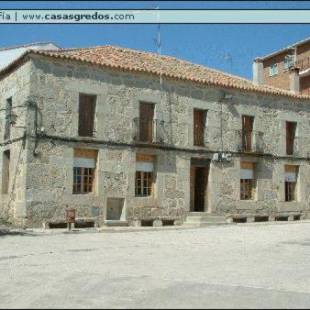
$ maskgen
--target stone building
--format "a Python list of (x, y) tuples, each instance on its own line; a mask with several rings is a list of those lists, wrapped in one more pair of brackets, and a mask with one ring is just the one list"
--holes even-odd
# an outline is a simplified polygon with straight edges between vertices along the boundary
[(297, 42), (291, 45), (267, 55), (255, 58), (253, 65), (253, 79), (255, 83), (268, 85), (289, 90), (306, 95), (310, 95), (310, 38)]
[(0, 186), (1, 192), (0, 217), (20, 225), (33, 227), (62, 225), (65, 221), (65, 210), (72, 207), (76, 210), (79, 225), (88, 224), (168, 225), (205, 221), (240, 221), (295, 220), (309, 217), (310, 183), (309, 155), (310, 149), (310, 112), (309, 97), (269, 86), (255, 85), (251, 81), (170, 57), (111, 46), (93, 48), (65, 49), (56, 51), (30, 50), (1, 70), (0, 94), (1, 110), (1, 144), (0, 161), (1, 165)]

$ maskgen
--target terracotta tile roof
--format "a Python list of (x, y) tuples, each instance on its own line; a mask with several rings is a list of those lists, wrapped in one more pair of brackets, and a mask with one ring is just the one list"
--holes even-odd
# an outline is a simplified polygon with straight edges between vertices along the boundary
[(195, 82), (207, 85), (211, 85), (248, 91), (252, 91), (267, 94), (287, 96), (295, 98), (299, 98), (310, 99), (310, 96), (295, 94), (289, 91), (284, 90), (265, 85), (256, 85), (246, 79), (228, 74), (200, 65), (195, 64), (169, 56), (164, 56), (153, 53), (112, 46), (99, 46), (99, 47), (68, 49), (64, 49), (56, 51), (34, 50), (28, 53), (38, 54), (50, 57), (79, 61), (105, 67), (126, 71), (148, 73), (169, 78)]

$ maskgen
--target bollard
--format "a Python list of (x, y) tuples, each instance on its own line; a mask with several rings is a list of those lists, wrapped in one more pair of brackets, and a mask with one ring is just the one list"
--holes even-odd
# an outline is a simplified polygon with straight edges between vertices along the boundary
[(66, 219), (68, 230), (69, 231), (71, 231), (72, 227), (72, 223), (73, 224), (75, 223), (76, 215), (76, 210), (74, 209), (66, 209)]

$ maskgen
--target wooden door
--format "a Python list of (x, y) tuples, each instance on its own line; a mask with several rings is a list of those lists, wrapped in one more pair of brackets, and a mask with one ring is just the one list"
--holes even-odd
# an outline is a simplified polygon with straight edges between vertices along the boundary
[(194, 120), (193, 118), (194, 124), (194, 145), (199, 146), (203, 146), (204, 144), (204, 133), (205, 125), (206, 111), (197, 109), (194, 109)]
[(195, 211), (195, 177), (196, 167), (191, 165), (190, 172), (190, 211), (193, 212)]
[(150, 103), (140, 103), (140, 124), (139, 129), (140, 137), (140, 141), (145, 142), (149, 142), (149, 143), (153, 142), (153, 131), (154, 123), (153, 125), (154, 119), (154, 104)]
[(195, 206), (195, 211), (198, 212), (204, 212), (206, 208), (206, 193), (207, 185), (208, 173), (208, 169), (205, 167), (196, 167), (195, 178)]
[(198, 165), (192, 164), (190, 170), (190, 212), (203, 212), (207, 211), (207, 188), (208, 184), (209, 166), (205, 165)]
[(294, 122), (286, 122), (286, 149), (287, 155), (293, 155), (294, 151), (295, 138), (296, 132), (296, 123)]
[(96, 105), (96, 96), (92, 95), (80, 94), (79, 99), (79, 125), (78, 130), (79, 136), (93, 136), (94, 128), (94, 121)]
[(254, 117), (250, 116), (243, 115), (242, 118), (242, 140), (243, 150), (246, 151), (251, 151), (252, 149), (252, 143), (253, 129)]

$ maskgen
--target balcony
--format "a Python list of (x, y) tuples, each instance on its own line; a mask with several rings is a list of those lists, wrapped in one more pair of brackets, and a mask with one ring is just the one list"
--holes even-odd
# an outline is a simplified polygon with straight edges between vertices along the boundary
[(295, 136), (294, 139), (288, 139), (286, 142), (286, 155), (294, 157), (303, 156), (309, 156), (310, 151), (307, 151), (307, 147), (309, 144), (309, 138)]
[(295, 67), (299, 68), (300, 72), (304, 71), (310, 68), (310, 57), (305, 57), (301, 59), (298, 59), (295, 63)]
[(261, 153), (261, 154), (266, 152), (266, 147), (264, 141), (264, 133), (259, 131), (247, 131), (239, 130), (237, 131), (238, 141), (238, 150), (239, 152), (252, 153)]
[(133, 121), (133, 140), (136, 142), (152, 144), (162, 144), (166, 141), (165, 123), (164, 121), (156, 119), (151, 120), (136, 118)]

